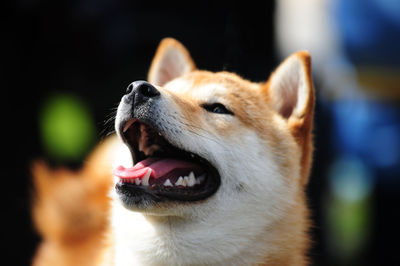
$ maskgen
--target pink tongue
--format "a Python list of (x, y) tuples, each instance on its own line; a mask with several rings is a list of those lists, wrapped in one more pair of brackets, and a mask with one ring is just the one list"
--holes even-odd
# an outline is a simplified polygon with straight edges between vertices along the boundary
[(140, 179), (144, 177), (149, 170), (151, 170), (151, 177), (156, 179), (161, 177), (165, 175), (173, 170), (178, 169), (192, 171), (195, 169), (199, 169), (199, 165), (190, 162), (174, 159), (150, 158), (148, 158), (136, 164), (134, 167), (126, 168), (122, 166), (118, 166), (114, 171), (114, 175), (122, 179), (134, 179), (138, 178)]

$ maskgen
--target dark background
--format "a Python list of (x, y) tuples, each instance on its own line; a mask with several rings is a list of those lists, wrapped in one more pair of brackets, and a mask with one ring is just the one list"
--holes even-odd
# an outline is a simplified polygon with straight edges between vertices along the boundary
[[(79, 167), (79, 161), (54, 161), (43, 149), (38, 127), (38, 116), (43, 101), (54, 92), (67, 92), (79, 96), (92, 112), (99, 133), (96, 139), (101, 139), (111, 129), (104, 122), (117, 104), (127, 85), (134, 80), (146, 78), (147, 71), (159, 41), (164, 37), (175, 37), (189, 49), (199, 69), (233, 71), (252, 81), (266, 80), (273, 69), (280, 61), (275, 53), (273, 16), (275, 5), (273, 1), (258, 1), (254, 3), (238, 3), (227, 1), (174, 3), (170, 1), (154, 2), (92, 0), (76, 1), (25, 0), (8, 2), (3, 10), (1, 75), (2, 103), (3, 158), (2, 177), (2, 217), (1, 238), (5, 247), (2, 252), (4, 261), (10, 261), (10, 265), (29, 265), (39, 240), (30, 220), (30, 199), (32, 195), (31, 178), (29, 170), (32, 159), (45, 158), (54, 165), (65, 165), (75, 168)], [(378, 185), (374, 190), (375, 220), (371, 239), (355, 262), (359, 265), (394, 265), (400, 262), (398, 251), (398, 208), (392, 202), (399, 202), (398, 193), (388, 193)], [(332, 155), (326, 138), (330, 131), (330, 116), (318, 103), (316, 114), (316, 147), (315, 162), (309, 188), (310, 204), (315, 222), (312, 231), (314, 246), (310, 253), (315, 265), (332, 265), (332, 258), (327, 248), (321, 214), (323, 207), (321, 201), (326, 185), (324, 174)]]

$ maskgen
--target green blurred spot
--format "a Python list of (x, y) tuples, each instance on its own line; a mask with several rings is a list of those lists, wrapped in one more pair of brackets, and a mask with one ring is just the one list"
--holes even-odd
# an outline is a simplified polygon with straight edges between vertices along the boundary
[(363, 162), (359, 158), (347, 155), (343, 155), (335, 160), (331, 166), (328, 176), (330, 192), (326, 200), (325, 216), (327, 220), (327, 225), (326, 232), (332, 258), (337, 259), (337, 265), (355, 265), (357, 261), (360, 257), (369, 240), (372, 227), (373, 209), (372, 201), (373, 176)]
[(367, 198), (357, 201), (349, 202), (335, 198), (331, 198), (330, 207), (329, 205), (328, 212), (329, 226), (331, 237), (330, 239), (332, 247), (336, 250), (335, 255), (344, 260), (350, 260), (359, 255), (361, 251), (365, 246), (370, 234), (371, 226), (371, 214), (372, 210), (371, 205), (371, 199)]
[(55, 159), (63, 161), (72, 160), (76, 161), (82, 159), (91, 147), (95, 140), (96, 136), (96, 130), (93, 119), (88, 109), (84, 103), (76, 97), (71, 95), (55, 95), (47, 100), (44, 104), (39, 117), (40, 129), (40, 133), (44, 147), (48, 154)]

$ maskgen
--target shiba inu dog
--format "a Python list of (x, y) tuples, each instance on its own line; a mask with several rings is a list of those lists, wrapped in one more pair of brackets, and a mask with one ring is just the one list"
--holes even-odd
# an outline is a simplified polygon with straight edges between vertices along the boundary
[[(33, 207), (36, 224), (44, 239), (34, 261), (35, 265), (46, 265), (56, 262), (102, 265), (307, 265), (307, 252), (310, 242), (307, 232), (310, 225), (304, 190), (308, 180), (312, 156), (312, 136), (314, 97), (310, 58), (308, 52), (297, 52), (286, 59), (264, 83), (254, 83), (228, 72), (211, 72), (198, 70), (185, 47), (176, 40), (168, 38), (162, 41), (151, 64), (148, 81), (135, 81), (129, 85), (119, 105), (115, 121), (116, 136), (100, 145), (80, 172), (72, 173), (67, 170), (49, 170), (44, 164), (37, 164), (34, 169), (37, 198)], [(56, 190), (64, 190), (69, 196), (62, 197)], [(107, 186), (111, 192), (111, 201), (107, 200)], [(60, 188), (51, 184), (61, 182)], [(72, 181), (69, 175), (78, 175)]]

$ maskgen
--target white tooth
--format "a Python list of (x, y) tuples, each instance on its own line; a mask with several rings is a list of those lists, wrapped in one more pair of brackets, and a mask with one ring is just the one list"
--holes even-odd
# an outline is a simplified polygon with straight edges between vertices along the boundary
[(167, 179), (164, 183), (163, 185), (166, 186), (173, 186), (173, 185), (169, 179)]
[(184, 186), (188, 186), (189, 182), (189, 177), (187, 176), (185, 176), (183, 180), (184, 185), (183, 183)]
[(196, 178), (196, 184), (200, 184), (205, 180), (206, 174), (204, 174)]
[(191, 178), (195, 178), (194, 172), (192, 171), (190, 172), (188, 177)]
[(189, 186), (191, 187), (195, 185), (196, 181), (194, 173), (191, 171), (188, 177), (188, 184), (187, 182), (188, 186)]
[(191, 158), (194, 158), (194, 154), (190, 154)]
[(183, 179), (181, 175), (176, 182), (175, 185), (175, 186), (179, 186), (179, 185), (183, 186)]
[(151, 170), (150, 168), (142, 179), (142, 185), (144, 186), (148, 186), (149, 184), (149, 180), (151, 172)]
[(142, 184), (141, 183), (141, 180), (138, 178), (135, 179), (135, 184), (138, 185)]
[(193, 187), (196, 183), (196, 180), (194, 179), (189, 179), (188, 184), (189, 187)]

